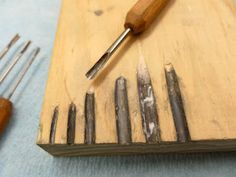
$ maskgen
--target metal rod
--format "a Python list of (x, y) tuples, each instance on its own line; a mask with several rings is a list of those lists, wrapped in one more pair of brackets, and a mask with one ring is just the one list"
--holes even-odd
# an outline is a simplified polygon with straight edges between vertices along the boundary
[(14, 44), (18, 41), (20, 37), (19, 34), (16, 34), (7, 45), (8, 46), (4, 46), (6, 47), (0, 52), (0, 61), (2, 59)]
[(29, 41), (25, 43), (21, 51), (15, 56), (13, 61), (10, 65), (3, 73), (0, 79), (0, 84), (3, 82), (12, 69), (23, 55), (28, 48), (31, 43), (31, 41)]
[(17, 79), (16, 80), (15, 84), (10, 88), (10, 90), (9, 94), (6, 98), (10, 99), (14, 93), (16, 89), (25, 75), (31, 65), (37, 56), (40, 51), (40, 48), (36, 48), (33, 52), (29, 61), (22, 70), (19, 74)]
[(103, 67), (107, 62), (112, 55), (116, 50), (120, 44), (121, 44), (131, 31), (131, 29), (129, 28), (127, 28), (107, 50), (102, 56), (95, 64), (86, 74), (86, 77), (89, 79), (93, 79), (95, 76)]

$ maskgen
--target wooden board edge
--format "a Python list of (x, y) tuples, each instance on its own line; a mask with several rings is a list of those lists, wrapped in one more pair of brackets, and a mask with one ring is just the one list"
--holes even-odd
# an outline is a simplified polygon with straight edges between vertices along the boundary
[(236, 139), (230, 139), (226, 140), (213, 140), (197, 141), (193, 141), (185, 143), (171, 142), (164, 142), (157, 144), (135, 143), (130, 145), (108, 144), (96, 144), (92, 145), (78, 144), (71, 145), (61, 144), (43, 144), (37, 143), (38, 147), (39, 146), (50, 154), (54, 156), (82, 156), (93, 155), (91, 156), (98, 155), (131, 155), (138, 154), (161, 153), (182, 153), (203, 152), (232, 151), (236, 151)]

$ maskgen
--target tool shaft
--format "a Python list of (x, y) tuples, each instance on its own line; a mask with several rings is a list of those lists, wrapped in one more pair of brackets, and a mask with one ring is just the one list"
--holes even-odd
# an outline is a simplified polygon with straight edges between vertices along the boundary
[(31, 41), (29, 41), (25, 43), (21, 51), (15, 56), (13, 61), (7, 69), (5, 70), (0, 79), (0, 84), (4, 81), (7, 76), (16, 64), (23, 55), (28, 48), (31, 43)]
[(0, 59), (2, 59), (14, 44), (18, 41), (20, 37), (19, 34), (16, 34), (7, 45), (0, 53)]
[(108, 49), (109, 50), (105, 51), (111, 55), (114, 53), (119, 46), (124, 40), (128, 35), (130, 32), (131, 30), (132, 29), (129, 28), (125, 29), (125, 30), (117, 39)]
[(119, 46), (126, 38), (131, 31), (130, 27), (129, 29), (128, 27), (116, 40), (106, 51), (102, 56), (95, 64), (86, 74), (87, 78), (89, 79), (93, 79), (95, 76), (103, 67), (107, 62), (109, 59)]
[(5, 98), (9, 99), (11, 98), (15, 91), (18, 86), (28, 70), (37, 56), (40, 51), (40, 48), (36, 48), (33, 52), (33, 53), (29, 61), (28, 62), (19, 74), (17, 79), (16, 79), (15, 83), (10, 89), (9, 95)]

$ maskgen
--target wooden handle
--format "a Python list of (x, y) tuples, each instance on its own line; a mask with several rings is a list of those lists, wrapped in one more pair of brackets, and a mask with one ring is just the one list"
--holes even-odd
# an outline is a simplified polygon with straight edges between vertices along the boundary
[(131, 28), (131, 29), (135, 35), (136, 34), (143, 32), (145, 29), (149, 28), (148, 27), (156, 17), (160, 14), (162, 10), (170, 0), (139, 0), (134, 6), (128, 13), (126, 17), (125, 26), (125, 28)]
[(6, 127), (9, 120), (11, 116), (12, 110), (12, 103), (8, 100), (4, 98), (0, 98), (0, 134), (2, 134), (5, 128)]

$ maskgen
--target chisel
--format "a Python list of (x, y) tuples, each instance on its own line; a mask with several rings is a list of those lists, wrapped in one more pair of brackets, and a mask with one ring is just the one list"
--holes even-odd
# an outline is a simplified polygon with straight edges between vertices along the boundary
[(158, 16), (170, 0), (139, 0), (131, 9), (127, 14), (124, 26), (125, 28), (124, 32), (120, 35), (117, 39), (107, 50), (102, 56), (95, 64), (86, 74), (86, 78), (90, 79), (94, 78), (96, 74), (100, 71), (108, 60), (116, 50), (119, 46), (129, 34), (138, 34), (146, 30), (157, 16)]

